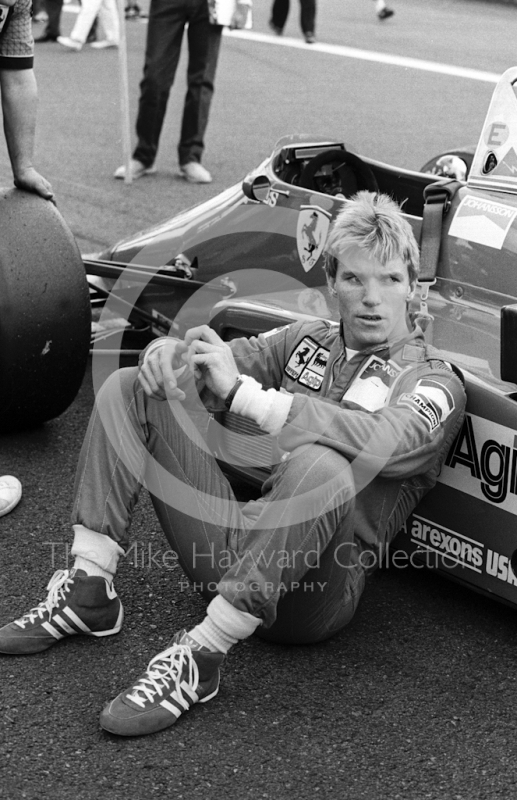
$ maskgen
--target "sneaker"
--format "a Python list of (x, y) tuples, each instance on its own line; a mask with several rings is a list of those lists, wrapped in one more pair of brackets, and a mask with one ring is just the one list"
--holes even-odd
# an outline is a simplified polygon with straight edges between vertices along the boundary
[(119, 632), (123, 621), (123, 607), (112, 584), (108, 583), (103, 577), (89, 576), (82, 570), (58, 570), (52, 577), (47, 587), (48, 594), (46, 599), (22, 617), (0, 629), (0, 653), (23, 655), (44, 651), (60, 640), (68, 636), (83, 634), (99, 637), (111, 635)]
[(384, 20), (389, 18), (393, 16), (395, 12), (391, 9), (386, 7), (377, 12), (377, 15), (380, 20)]
[(283, 28), (274, 24), (271, 20), (268, 24), (273, 33), (275, 33), (277, 36), (281, 36), (283, 33)]
[(105, 707), (101, 714), (100, 725), (104, 730), (123, 736), (133, 736), (154, 733), (173, 725), (183, 713), (196, 703), (204, 703), (215, 697), (219, 689), (220, 673), (219, 669), (224, 659), (224, 654), (211, 652), (204, 648), (199, 649), (191, 648), (194, 643), (184, 630), (175, 635), (170, 646), (151, 660), (145, 673), (127, 690), (119, 695)]
[(83, 47), (83, 43), (77, 40), (70, 37), (58, 36), (56, 41), (63, 46), (69, 49), (76, 51), (80, 51)]
[[(131, 178), (135, 180), (145, 175), (156, 174), (156, 167), (153, 165), (147, 167), (139, 161), (135, 159), (131, 159), (130, 164)], [(126, 166), (122, 165), (115, 171), (114, 176), (117, 179), (125, 179), (126, 175)]]
[(17, 505), (21, 498), (22, 494), (22, 486), (20, 482), (15, 476), (0, 476), (0, 517), (10, 512)]
[(308, 32), (304, 34), (305, 43), (309, 44), (313, 44), (317, 42), (316, 41), (315, 34), (312, 32)]
[(118, 42), (111, 40), (107, 40), (91, 41), (91, 47), (95, 49), (119, 48)]
[(181, 175), (189, 182), (193, 183), (204, 184), (212, 182), (212, 177), (208, 170), (199, 163), (200, 162), (192, 161), (180, 166)]
[(131, 5), (127, 5), (125, 9), (125, 19), (138, 19), (141, 14), (141, 10), (139, 5), (135, 3), (135, 4)]

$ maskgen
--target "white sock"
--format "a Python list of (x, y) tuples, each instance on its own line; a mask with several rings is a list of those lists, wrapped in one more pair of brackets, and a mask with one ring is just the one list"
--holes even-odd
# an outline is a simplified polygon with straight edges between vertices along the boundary
[(103, 569), (93, 562), (81, 556), (77, 556), (75, 560), (73, 568), (82, 570), (86, 572), (88, 576), (98, 576), (102, 577), (110, 583), (113, 581), (113, 574)]
[(80, 524), (73, 525), (74, 533), (74, 540), (71, 551), (75, 559), (74, 568), (83, 570), (90, 576), (100, 576), (111, 582), (116, 571), (118, 560), (124, 553), (123, 549), (112, 539), (106, 535), (91, 530)]
[(386, 6), (385, 0), (376, 0), (375, 5), (376, 12), (378, 13), (383, 10)]
[(260, 619), (246, 612), (240, 611), (233, 606), (221, 595), (217, 595), (208, 606), (207, 615), (203, 621), (187, 634), (201, 645), (213, 652), (227, 653), (233, 645), (251, 635), (261, 623)]

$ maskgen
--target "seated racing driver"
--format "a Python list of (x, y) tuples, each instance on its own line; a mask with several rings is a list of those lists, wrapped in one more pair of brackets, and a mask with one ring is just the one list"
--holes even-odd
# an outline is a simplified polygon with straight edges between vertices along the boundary
[[(183, 570), (208, 601), (206, 617), (192, 629), (177, 632), (167, 649), (155, 656), (139, 678), (102, 710), (101, 726), (110, 732), (127, 736), (152, 733), (173, 725), (193, 704), (210, 700), (218, 693), (220, 668), (230, 648), (255, 632), (272, 642), (317, 643), (342, 630), (354, 616), (369, 571), (423, 495), (435, 485), (443, 460), (462, 422), (466, 396), (460, 377), (425, 344), (421, 329), (411, 321), (408, 310), (418, 273), (418, 249), (410, 226), (390, 197), (361, 191), (342, 209), (328, 236), (325, 270), (329, 288), (337, 300), (341, 322), (303, 321), (251, 338), (225, 342), (207, 325), (189, 330), (182, 341), (165, 337), (150, 344), (138, 368), (119, 370), (107, 380), (99, 393), (82, 449), (77, 472), (73, 513), (75, 568), (57, 572), (50, 581), (46, 600), (0, 631), (0, 653), (23, 654), (41, 652), (65, 637), (79, 633), (102, 637), (120, 631), (124, 612), (112, 582), (119, 558), (128, 550), (131, 516), (142, 485), (149, 489), (158, 518)], [(265, 482), (260, 499), (239, 504), (201, 434), (198, 417), (225, 407), (253, 422), (276, 441), (283, 454)]]

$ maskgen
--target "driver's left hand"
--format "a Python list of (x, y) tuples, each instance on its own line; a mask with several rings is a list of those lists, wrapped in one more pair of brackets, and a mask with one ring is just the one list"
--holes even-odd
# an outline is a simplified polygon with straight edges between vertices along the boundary
[(208, 389), (219, 398), (225, 399), (234, 385), (240, 373), (236, 365), (232, 351), (228, 344), (223, 341), (213, 329), (206, 325), (202, 325), (191, 329), (186, 333), (184, 341), (188, 348), (187, 353), (183, 354), (183, 359), (190, 365), (196, 378), (203, 378)]

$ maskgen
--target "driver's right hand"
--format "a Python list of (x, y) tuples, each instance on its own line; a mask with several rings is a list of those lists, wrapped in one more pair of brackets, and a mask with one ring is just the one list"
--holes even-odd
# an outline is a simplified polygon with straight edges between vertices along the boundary
[(181, 341), (177, 339), (168, 338), (162, 340), (159, 346), (153, 347), (146, 355), (139, 371), (138, 379), (146, 394), (151, 398), (157, 400), (185, 400), (185, 394), (178, 386), (178, 377), (188, 368), (180, 357), (187, 350), (187, 346)]

